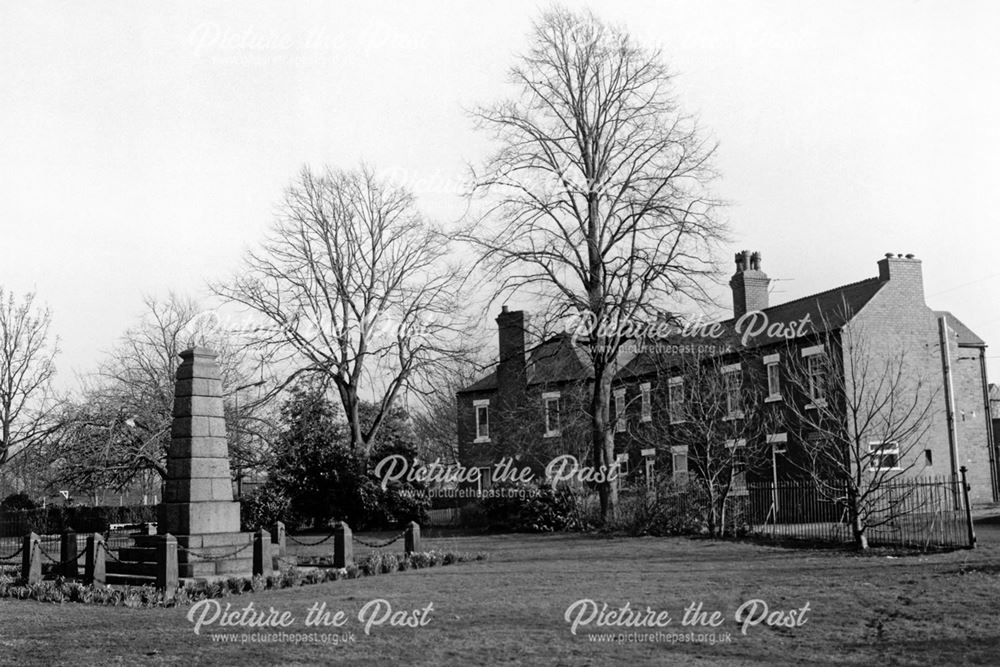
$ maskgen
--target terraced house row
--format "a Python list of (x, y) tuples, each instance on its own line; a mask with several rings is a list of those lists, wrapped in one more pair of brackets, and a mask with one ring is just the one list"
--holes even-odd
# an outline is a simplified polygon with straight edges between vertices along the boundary
[[(799, 479), (816, 463), (816, 448), (829, 446), (829, 434), (857, 432), (865, 470), (899, 470), (901, 475), (957, 478), (959, 467), (967, 467), (973, 503), (998, 500), (996, 450), (993, 439), (984, 342), (949, 311), (931, 309), (925, 302), (921, 261), (912, 255), (887, 254), (877, 262), (878, 275), (785, 303), (769, 305), (769, 277), (763, 272), (759, 253), (737, 253), (732, 279), (733, 317), (722, 322), (676, 329), (670, 336), (631, 341), (625, 346), (612, 381), (611, 417), (620, 472), (626, 485), (691, 474), (693, 422), (702, 421), (700, 432), (732, 449), (746, 479)], [(585, 341), (566, 334), (555, 335), (529, 348), (526, 344), (527, 314), (504, 307), (498, 317), (499, 351), (497, 364), (481, 379), (457, 393), (460, 462), (487, 472), (505, 455), (541, 469), (554, 455), (568, 453), (589, 461), (590, 439), (586, 408), (593, 376)], [(880, 427), (888, 415), (899, 422), (896, 429)]]

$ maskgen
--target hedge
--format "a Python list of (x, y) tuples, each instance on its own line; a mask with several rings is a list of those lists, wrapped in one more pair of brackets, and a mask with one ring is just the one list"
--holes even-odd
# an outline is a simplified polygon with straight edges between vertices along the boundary
[(31, 510), (10, 511), (0, 512), (0, 537), (19, 537), (31, 532), (42, 534), (56, 534), (68, 531), (81, 533), (106, 532), (112, 524), (126, 523), (131, 524), (156, 522), (156, 505), (142, 505), (140, 506), (53, 506)]

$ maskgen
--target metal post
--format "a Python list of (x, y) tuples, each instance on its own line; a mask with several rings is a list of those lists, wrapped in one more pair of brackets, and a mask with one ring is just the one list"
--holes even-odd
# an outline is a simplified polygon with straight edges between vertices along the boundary
[(962, 489), (962, 495), (965, 507), (966, 520), (968, 532), (968, 545), (970, 549), (974, 549), (976, 545), (976, 539), (971, 510), (971, 505), (969, 501), (969, 493), (970, 487), (967, 483), (966, 478), (967, 470), (966, 466), (961, 466), (960, 470)]

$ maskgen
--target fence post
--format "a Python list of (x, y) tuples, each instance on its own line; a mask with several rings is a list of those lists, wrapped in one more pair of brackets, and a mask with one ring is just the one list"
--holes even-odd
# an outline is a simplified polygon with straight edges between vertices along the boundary
[(968, 533), (968, 547), (973, 550), (976, 545), (976, 539), (969, 498), (969, 493), (970, 487), (967, 482), (967, 470), (966, 466), (961, 466), (960, 469), (962, 487), (961, 488), (965, 510)]
[(23, 538), (22, 564), (22, 577), (27, 584), (31, 584), (38, 583), (42, 577), (41, 566), (40, 539), (38, 535), (32, 532)]
[(276, 545), (278, 556), (284, 556), (286, 553), (286, 532), (284, 523), (280, 521), (277, 521), (274, 526), (274, 530), (271, 534), (272, 543)]
[(156, 550), (156, 586), (164, 591), (164, 600), (173, 600), (179, 582), (178, 563), (178, 546), (176, 538), (167, 532), (158, 540)]
[(79, 575), (78, 564), (76, 556), (78, 556), (76, 534), (71, 531), (61, 532), (60, 547), (60, 558), (61, 564), (58, 569), (60, 574), (67, 578), (77, 578)]
[(334, 529), (334, 567), (340, 568), (344, 568), (349, 564), (354, 562), (353, 551), (352, 531), (346, 522), (336, 522)]
[(420, 526), (416, 522), (412, 521), (407, 526), (405, 537), (405, 553), (408, 554), (420, 551), (421, 547)]
[(260, 527), (254, 536), (253, 559), (252, 575), (263, 575), (270, 574), (273, 570), (273, 563), (271, 555), (271, 536), (269, 532)]
[(99, 533), (93, 533), (87, 537), (84, 576), (85, 582), (97, 585), (102, 585), (106, 583), (106, 563), (105, 544), (103, 536)]

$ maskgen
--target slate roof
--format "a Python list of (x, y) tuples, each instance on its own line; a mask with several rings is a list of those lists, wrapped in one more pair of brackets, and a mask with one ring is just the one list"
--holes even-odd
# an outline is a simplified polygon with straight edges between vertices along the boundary
[[(805, 335), (839, 330), (872, 299), (885, 283), (874, 277), (763, 309), (768, 324), (798, 325), (804, 318), (809, 317), (808, 323), (804, 328)], [(679, 335), (660, 341), (668, 345), (711, 345), (735, 348), (740, 345), (742, 335), (747, 333), (747, 329), (765, 321), (761, 319), (756, 321), (745, 320), (740, 331), (736, 330), (736, 317), (719, 323), (723, 333), (718, 337)], [(662, 358), (658, 360), (651, 355), (639, 354), (631, 363), (624, 366), (618, 377), (636, 377), (654, 373), (663, 362)], [(748, 338), (746, 348), (753, 349), (786, 340), (782, 335), (770, 336), (765, 329), (763, 333)]]
[[(588, 356), (579, 344), (573, 345), (568, 334), (557, 334), (527, 352), (526, 367), (528, 384), (555, 383), (585, 379), (593, 376), (593, 369)], [(458, 393), (468, 393), (496, 389), (497, 385), (496, 363), (487, 375)]]
[[(798, 324), (808, 315), (810, 321), (805, 330), (805, 335), (840, 330), (873, 298), (886, 283), (877, 277), (873, 277), (763, 309), (769, 323)], [(583, 347), (585, 341), (573, 345), (568, 334), (559, 334), (547, 340), (528, 353), (528, 383), (559, 382), (592, 378), (593, 370)], [(715, 338), (704, 335), (677, 335), (656, 341), (666, 345), (713, 344), (719, 347), (737, 344), (748, 323), (744, 321), (744, 330), (738, 333), (735, 329), (736, 319), (732, 318), (719, 323), (723, 334)], [(627, 357), (621, 359), (621, 369), (616, 377), (635, 377), (650, 374), (656, 370), (657, 361), (649, 354), (635, 354), (633, 349)], [(985, 346), (984, 342), (963, 323), (947, 311), (934, 311), (937, 316), (947, 315), (950, 326), (956, 331), (959, 346)], [(498, 387), (495, 367), (487, 376), (458, 393), (488, 390)], [(786, 339), (780, 335), (770, 336), (765, 332), (748, 339), (747, 347), (751, 349), (766, 346)]]

